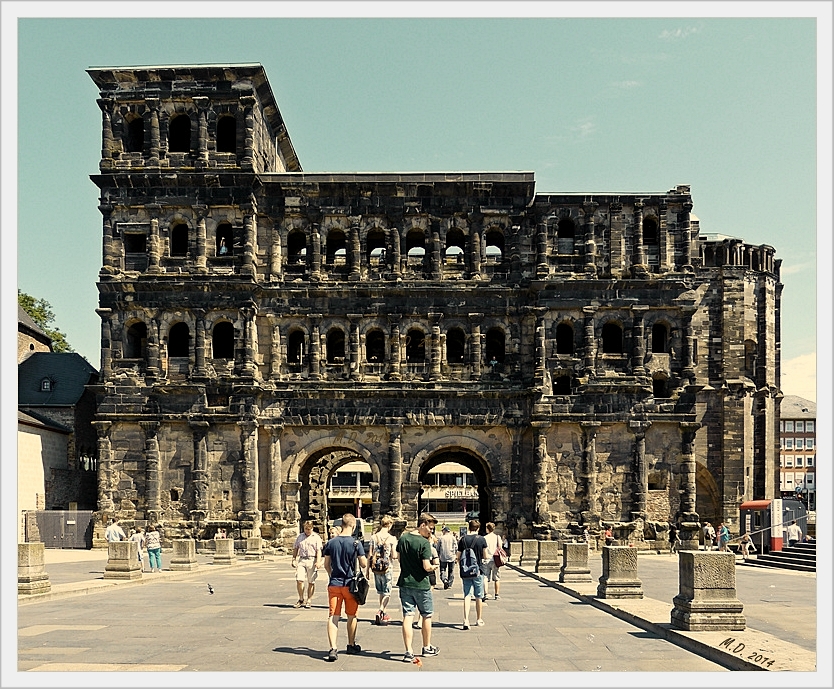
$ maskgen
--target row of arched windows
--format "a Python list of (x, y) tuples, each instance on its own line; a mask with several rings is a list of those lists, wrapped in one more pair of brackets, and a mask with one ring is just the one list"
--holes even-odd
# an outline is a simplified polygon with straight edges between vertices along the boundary
[[(192, 124), (190, 116), (186, 114), (179, 114), (169, 120), (168, 129), (168, 151), (188, 153), (191, 149), (191, 138)], [(216, 152), (236, 153), (237, 147), (237, 128), (236, 117), (229, 115), (224, 115), (218, 119), (216, 129)], [(124, 142), (126, 153), (143, 153), (145, 144), (145, 121), (142, 116), (136, 115), (127, 122), (127, 128)]]
[[(581, 238), (581, 234), (575, 221), (572, 218), (566, 217), (560, 219), (555, 226), (557, 240), (570, 240), (572, 243), (577, 237)], [(648, 216), (643, 221), (643, 243), (647, 246), (657, 246), (659, 243), (659, 227), (657, 218), (653, 216)]]
[[(211, 344), (212, 348), (211, 357), (217, 359), (234, 359), (234, 326), (230, 322), (222, 321), (215, 324), (212, 330)], [(135, 322), (127, 328), (124, 346), (124, 357), (130, 359), (140, 359), (145, 357), (147, 352), (147, 325), (142, 322)], [(188, 325), (182, 321), (171, 326), (167, 339), (168, 357), (188, 357), (190, 353), (191, 334)]]
[[(617, 322), (607, 322), (602, 326), (601, 337), (602, 353), (607, 354), (622, 354), (624, 350), (623, 328)], [(555, 334), (556, 355), (573, 355), (575, 351), (574, 327), (569, 322), (562, 322), (557, 326)], [(652, 325), (651, 344), (651, 353), (669, 353), (669, 327), (663, 323), (656, 323)]]

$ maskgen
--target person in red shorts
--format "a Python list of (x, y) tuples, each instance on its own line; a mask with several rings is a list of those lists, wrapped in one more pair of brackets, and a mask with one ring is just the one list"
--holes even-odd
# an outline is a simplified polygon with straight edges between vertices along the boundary
[(354, 573), (358, 559), (360, 568), (364, 569), (368, 566), (362, 542), (352, 537), (357, 518), (348, 513), (342, 516), (342, 526), (340, 535), (329, 539), (323, 550), (324, 558), (324, 567), (329, 576), (328, 594), (329, 604), (329, 616), (327, 624), (327, 633), (330, 649), (325, 659), (331, 663), (338, 658), (337, 647), (338, 624), (343, 603), (347, 619), (348, 644), (346, 654), (357, 654), (362, 650), (356, 641), (358, 603), (349, 592), (348, 584)]

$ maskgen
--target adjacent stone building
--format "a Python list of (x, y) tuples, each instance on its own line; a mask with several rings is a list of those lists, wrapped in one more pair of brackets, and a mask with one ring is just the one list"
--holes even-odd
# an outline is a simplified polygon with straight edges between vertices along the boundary
[(741, 500), (777, 495), (780, 265), (772, 247), (700, 233), (688, 185), (646, 193), (538, 193), (533, 173), (303, 173), (262, 66), (250, 64), (88, 69), (100, 92), (103, 137), (98, 185), (103, 223), (103, 264), (98, 282), (102, 328), (101, 383), (96, 386), (100, 515), (162, 522), (166, 533), (210, 537), (221, 525), (244, 537), (258, 530), (267, 538), (289, 538), (302, 518), (326, 521), (327, 479), (341, 465), (360, 460), (371, 466), (372, 516), (388, 513), (413, 523), (428, 471), (444, 462), (458, 462), (475, 473), (481, 516), (517, 537), (553, 538), (577, 525), (614, 524), (620, 537), (642, 546), (674, 518), (693, 525), (699, 516), (735, 524)]

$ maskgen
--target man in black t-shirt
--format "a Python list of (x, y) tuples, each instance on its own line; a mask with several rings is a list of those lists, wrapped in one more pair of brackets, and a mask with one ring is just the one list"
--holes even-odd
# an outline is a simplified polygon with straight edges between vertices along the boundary
[(477, 520), (470, 520), (468, 524), (469, 532), (459, 540), (457, 558), (458, 563), (460, 563), (461, 555), (467, 548), (472, 548), (480, 563), (480, 575), (473, 578), (464, 578), (462, 573), (464, 600), (463, 608), (464, 616), (463, 629), (467, 630), (470, 628), (469, 615), (471, 600), (474, 594), (476, 613), (476, 622), (477, 626), (483, 626), (482, 611), (485, 588), (485, 571), (488, 546), (484, 537), (478, 534), (481, 523)]

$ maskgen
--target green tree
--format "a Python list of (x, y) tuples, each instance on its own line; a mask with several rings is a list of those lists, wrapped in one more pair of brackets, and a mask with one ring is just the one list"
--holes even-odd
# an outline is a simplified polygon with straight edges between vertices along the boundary
[(65, 335), (59, 329), (50, 327), (55, 320), (55, 316), (50, 303), (43, 299), (38, 299), (18, 289), (18, 303), (44, 333), (51, 338), (53, 351), (58, 352), (70, 352), (74, 351), (68, 342)]

